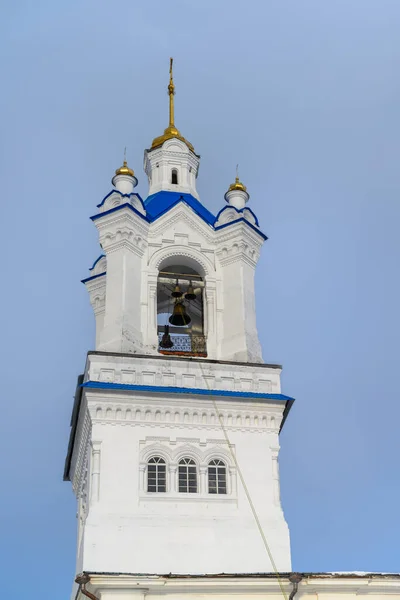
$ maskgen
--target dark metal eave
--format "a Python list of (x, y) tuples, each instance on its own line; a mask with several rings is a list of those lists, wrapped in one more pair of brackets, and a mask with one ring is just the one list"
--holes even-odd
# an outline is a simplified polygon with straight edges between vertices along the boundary
[[(277, 573), (271, 572), (233, 573), (195, 574), (188, 574), (170, 573), (166, 574), (154, 573), (108, 572), (85, 571), (84, 574), (96, 576), (101, 576), (116, 577), (120, 576), (164, 578), (165, 579), (190, 579), (235, 578), (255, 578), (275, 579), (277, 578), (288, 579), (295, 573), (291, 572), (281, 572)], [(301, 572), (296, 574), (300, 575), (304, 579), (331, 579), (335, 578), (340, 579), (379, 579), (400, 579), (400, 573), (360, 572)]]
[(291, 398), (286, 401), (286, 403), (285, 408), (283, 414), (283, 416), (280, 428), (279, 433), (281, 433), (282, 429), (290, 411), (295, 400), (294, 398)]
[(74, 401), (70, 424), (71, 428), (68, 446), (67, 455), (65, 461), (63, 480), (66, 481), (70, 480), (69, 474), (76, 433), (77, 426), (81, 402), (82, 396), (82, 384), (84, 379), (84, 375), (82, 374), (77, 377), (77, 385), (75, 393)]

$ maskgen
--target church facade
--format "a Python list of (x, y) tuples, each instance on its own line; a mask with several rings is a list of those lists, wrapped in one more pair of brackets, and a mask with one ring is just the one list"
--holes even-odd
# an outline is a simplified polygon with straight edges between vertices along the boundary
[(400, 599), (400, 578), (395, 575), (340, 574), (292, 574), (289, 531), (282, 509), (279, 488), (279, 435), (294, 399), (281, 392), (280, 365), (264, 363), (256, 325), (254, 273), (263, 243), (267, 239), (249, 202), (249, 194), (238, 176), (225, 193), (225, 204), (215, 217), (201, 204), (196, 185), (200, 159), (191, 143), (176, 129), (174, 114), (174, 85), (171, 62), (169, 87), (169, 125), (144, 154), (144, 169), (149, 181), (149, 195), (144, 201), (135, 190), (138, 180), (126, 161), (113, 175), (113, 189), (100, 203), (92, 220), (98, 230), (101, 252), (84, 281), (96, 319), (96, 349), (88, 353), (84, 373), (78, 378), (64, 478), (71, 482), (78, 501), (77, 578), (72, 597), (111, 600), (160, 596), (180, 597), (265, 596), (272, 598), (379, 598), (387, 594)]

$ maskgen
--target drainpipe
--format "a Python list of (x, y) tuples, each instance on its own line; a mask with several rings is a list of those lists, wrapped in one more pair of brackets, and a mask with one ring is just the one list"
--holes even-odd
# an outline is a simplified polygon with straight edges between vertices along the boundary
[(86, 585), (90, 580), (90, 576), (87, 574), (83, 573), (83, 574), (77, 576), (75, 580), (75, 582), (79, 584), (79, 587), (78, 594), (80, 590), (84, 596), (88, 597), (91, 600), (100, 600), (95, 595), (86, 590)]
[(293, 587), (289, 597), (289, 600), (293, 600), (298, 590), (298, 585), (302, 579), (303, 578), (301, 574), (299, 573), (293, 573), (289, 576), (289, 580), (293, 585)]

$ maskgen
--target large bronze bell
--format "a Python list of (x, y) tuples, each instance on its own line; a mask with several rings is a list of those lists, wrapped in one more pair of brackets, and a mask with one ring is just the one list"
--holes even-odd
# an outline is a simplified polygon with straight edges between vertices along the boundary
[(166, 349), (172, 348), (174, 344), (169, 333), (169, 326), (165, 325), (164, 329), (164, 333), (161, 340), (160, 345), (161, 348), (168, 348)]
[(195, 300), (196, 298), (196, 296), (191, 280), (184, 298), (188, 299), (186, 300)]
[(182, 296), (182, 292), (179, 285), (178, 280), (176, 281), (176, 285), (172, 293), (171, 292), (171, 296), (175, 298), (179, 298)]
[(169, 322), (173, 325), (178, 327), (187, 325), (191, 322), (191, 318), (186, 312), (185, 307), (181, 301), (177, 301), (174, 306), (173, 313), (169, 319)]

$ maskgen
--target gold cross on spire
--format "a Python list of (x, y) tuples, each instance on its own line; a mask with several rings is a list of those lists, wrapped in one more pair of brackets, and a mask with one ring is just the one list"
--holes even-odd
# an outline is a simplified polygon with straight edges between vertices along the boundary
[(170, 75), (170, 79), (168, 87), (169, 99), (169, 125), (170, 127), (174, 127), (174, 100), (175, 88), (173, 80), (173, 59), (171, 56), (170, 61), (170, 67), (169, 71)]
[(164, 134), (154, 139), (152, 143), (151, 149), (162, 146), (165, 141), (172, 138), (176, 138), (184, 142), (193, 153), (194, 151), (193, 145), (184, 138), (176, 127), (174, 120), (174, 103), (175, 87), (173, 77), (173, 58), (170, 58), (170, 66), (169, 71), (170, 77), (168, 86), (169, 104), (169, 126), (164, 130)]

